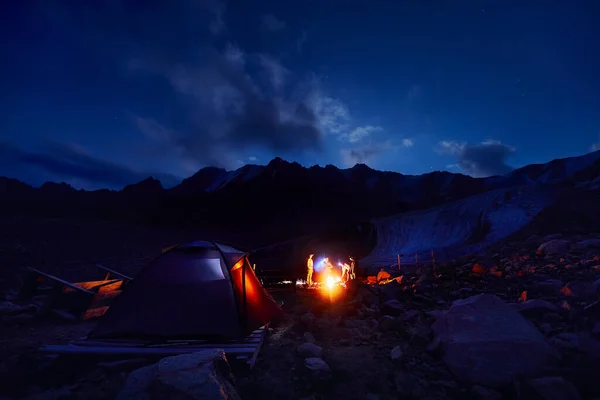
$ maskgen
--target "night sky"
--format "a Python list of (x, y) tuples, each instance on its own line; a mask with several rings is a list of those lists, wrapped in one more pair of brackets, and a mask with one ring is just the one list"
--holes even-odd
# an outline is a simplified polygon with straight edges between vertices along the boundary
[(410, 1), (372, 0), (234, 1), (206, 0), (134, 1), (22, 1), (4, 1), (0, 7), (0, 173), (36, 185), (48, 180), (64, 181), (78, 188), (120, 188), (152, 174), (169, 187), (208, 164), (233, 169), (245, 164), (265, 164), (276, 155), (307, 166), (332, 164), (346, 168), (360, 161), (374, 168), (410, 174), (447, 170), (479, 177), (505, 173), (516, 167), (584, 154), (600, 147), (600, 2), (590, 1)]

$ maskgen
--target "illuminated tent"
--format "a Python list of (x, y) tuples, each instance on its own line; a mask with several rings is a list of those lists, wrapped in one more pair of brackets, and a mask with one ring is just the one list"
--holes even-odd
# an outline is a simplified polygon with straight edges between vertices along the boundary
[(113, 338), (166, 339), (236, 339), (245, 336), (283, 312), (271, 296), (261, 285), (249, 263), (246, 253), (228, 246), (208, 241), (196, 241), (170, 248), (141, 271), (116, 299), (105, 315), (99, 320), (96, 328), (88, 335), (89, 339)]

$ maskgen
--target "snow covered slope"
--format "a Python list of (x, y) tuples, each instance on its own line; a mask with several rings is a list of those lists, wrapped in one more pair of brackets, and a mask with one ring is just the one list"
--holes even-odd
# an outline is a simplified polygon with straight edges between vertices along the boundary
[(406, 213), (394, 216), (372, 220), (377, 232), (377, 245), (369, 255), (360, 262), (365, 267), (389, 266), (397, 263), (397, 255), (402, 254), (402, 262), (414, 263), (416, 253), (421, 261), (431, 259), (431, 249), (435, 252), (438, 261), (473, 252), (513, 233), (530, 222), (535, 215), (552, 202), (552, 197), (544, 190), (529, 185), (496, 190), (480, 194), (430, 209)]

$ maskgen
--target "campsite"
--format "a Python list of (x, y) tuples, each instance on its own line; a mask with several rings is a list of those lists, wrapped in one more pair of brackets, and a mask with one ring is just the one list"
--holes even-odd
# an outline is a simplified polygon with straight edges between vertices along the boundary
[(600, 400), (600, 1), (447, 1), (219, 0), (91, 1), (5, 0), (0, 13), (0, 400)]
[[(351, 235), (346, 227), (265, 246), (254, 230), (246, 237), (259, 242), (254, 251), (240, 250), (226, 244), (224, 232), (213, 232), (214, 241), (202, 230), (159, 228), (116, 222), (65, 218), (3, 217), (3, 264), (2, 286), (6, 299), (2, 304), (1, 357), (2, 395), (8, 398), (56, 399), (161, 398), (183, 395), (195, 398), (283, 398), (348, 399), (428, 398), (451, 399), (551, 398), (547, 391), (562, 393), (560, 398), (590, 398), (600, 395), (594, 381), (598, 357), (597, 322), (600, 237), (592, 230), (582, 229), (581, 221), (594, 222), (595, 191), (575, 205), (570, 194), (536, 216), (533, 222), (503, 240), (488, 245), (483, 252), (460, 255), (450, 261), (443, 258), (454, 251), (451, 245), (436, 259), (435, 251), (387, 255), (378, 262), (369, 262), (369, 257), (384, 253), (391, 240), (410, 236), (389, 236), (380, 225), (375, 242), (367, 224)], [(359, 261), (355, 280), (342, 280), (343, 255), (354, 251)], [(310, 249), (315, 249), (313, 286), (306, 286), (306, 262)], [(328, 284), (323, 261), (327, 255), (332, 265), (332, 284)], [(453, 322), (462, 315), (480, 321), (474, 326)], [(456, 348), (448, 336), (461, 337), (467, 348)], [(460, 366), (467, 362), (474, 364), (467, 370)], [(245, 233), (236, 231), (238, 242)], [(572, 216), (564, 220), (565, 209)], [(414, 212), (402, 218), (414, 219)]]

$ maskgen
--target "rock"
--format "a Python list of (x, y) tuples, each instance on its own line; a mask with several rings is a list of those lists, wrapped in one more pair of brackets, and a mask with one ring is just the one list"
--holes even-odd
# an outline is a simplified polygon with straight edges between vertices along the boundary
[(396, 374), (395, 379), (395, 383), (397, 391), (402, 395), (405, 396), (422, 397), (423, 390), (419, 382), (418, 378), (404, 371), (401, 371)]
[(581, 400), (581, 397), (572, 383), (565, 381), (562, 377), (556, 376), (558, 377), (547, 377), (535, 379), (529, 381), (530, 385), (540, 397), (542, 400), (561, 400), (565, 399), (574, 400)]
[(390, 355), (391, 359), (393, 360), (397, 360), (402, 358), (403, 354), (402, 350), (401, 350), (400, 346), (396, 346), (391, 350)]
[(562, 255), (568, 251), (570, 247), (570, 242), (565, 240), (554, 239), (544, 243), (537, 249), (537, 254), (550, 255)]
[(456, 377), (464, 382), (492, 387), (497, 387), (511, 382), (517, 375), (538, 376), (548, 368), (552, 368), (557, 363), (557, 354), (547, 342), (542, 334), (518, 312), (494, 295), (482, 294), (454, 302), (447, 315), (439, 318), (431, 327), (445, 349), (443, 360)]
[(471, 395), (474, 400), (502, 400), (502, 395), (496, 391), (492, 389), (487, 388), (478, 385), (474, 385), (471, 389)]
[(313, 343), (307, 342), (298, 346), (297, 350), (299, 355), (305, 358), (313, 357), (320, 358), (322, 354), (322, 347), (319, 346)]
[(303, 335), (305, 341), (309, 343), (316, 343), (316, 339), (315, 338), (310, 332), (305, 332)]
[(398, 300), (394, 299), (386, 302), (382, 304), (380, 308), (382, 313), (385, 315), (398, 316), (402, 315), (404, 311), (402, 306), (400, 302)]
[(33, 305), (22, 306), (6, 301), (2, 301), (0, 304), (0, 316), (15, 316), (21, 314), (35, 312), (38, 308)]
[(537, 299), (532, 299), (524, 302), (518, 303), (513, 303), (509, 305), (513, 307), (522, 314), (526, 316), (538, 316), (546, 312), (559, 312), (560, 308), (553, 304), (543, 300)]
[(536, 283), (536, 288), (541, 292), (545, 294), (551, 295), (555, 295), (559, 294), (561, 290), (565, 285), (561, 280), (553, 279), (549, 279), (544, 281)]
[(329, 381), (332, 377), (331, 371), (328, 365), (325, 361), (320, 358), (315, 357), (311, 357), (304, 360), (304, 366), (308, 372), (311, 379), (317, 382), (322, 382)]
[(211, 349), (193, 353), (164, 358), (155, 364), (138, 369), (129, 374), (122, 390), (117, 396), (117, 400), (124, 400), (133, 398), (150, 400), (167, 398), (180, 399), (219, 399), (236, 400), (240, 398), (233, 385), (233, 377), (223, 350), (215, 350)]
[(561, 333), (549, 339), (551, 343), (558, 348), (563, 350), (570, 349), (577, 349), (580, 343), (579, 336), (573, 333)]
[(310, 325), (315, 322), (316, 317), (311, 313), (306, 313), (301, 316), (300, 320), (303, 324)]
[(384, 315), (379, 319), (378, 323), (378, 327), (379, 331), (384, 332), (392, 330), (395, 330), (398, 324), (395, 318), (389, 315)]
[(577, 242), (573, 247), (574, 250), (582, 251), (590, 249), (600, 249), (600, 239), (587, 239), (589, 240), (585, 240)]
[(113, 372), (117, 372), (130, 370), (135, 369), (148, 364), (150, 362), (146, 359), (142, 358), (136, 358), (132, 359), (128, 359), (109, 362), (98, 362), (97, 366), (107, 371)]
[(421, 312), (417, 310), (410, 310), (406, 312), (405, 312), (403, 316), (403, 321), (408, 322), (409, 322), (417, 318), (421, 315)]
[(436, 319), (444, 316), (447, 314), (447, 310), (432, 310), (427, 312), (426, 313), (426, 314)]

